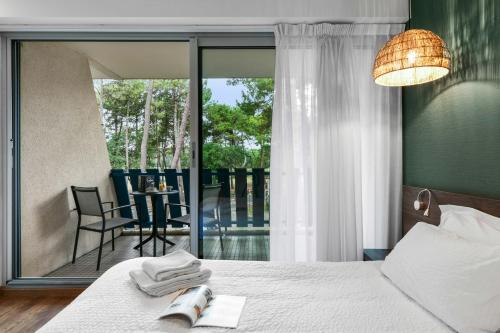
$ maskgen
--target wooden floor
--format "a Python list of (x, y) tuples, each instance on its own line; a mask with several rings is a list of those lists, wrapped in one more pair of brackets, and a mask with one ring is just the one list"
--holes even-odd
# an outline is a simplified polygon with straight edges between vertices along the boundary
[[(0, 332), (19, 333), (34, 332), (42, 326), (73, 300), (83, 289), (74, 288), (57, 290), (51, 289), (46, 290), (40, 289), (20, 290), (4, 288), (0, 289)], [(46, 276), (53, 277), (98, 277), (113, 265), (127, 259), (138, 257), (140, 253), (132, 248), (139, 241), (139, 236), (121, 236), (116, 240), (115, 251), (111, 251), (111, 243), (107, 243), (103, 249), (102, 266), (100, 271), (96, 272), (97, 249), (77, 259), (75, 264), (68, 264), (54, 271)], [(210, 259), (253, 260), (269, 260), (269, 235), (262, 234), (260, 235), (228, 235), (223, 238), (225, 250), (221, 252), (219, 238), (215, 236), (206, 236), (204, 242), (204, 250), (205, 258)], [(179, 248), (189, 250), (189, 236), (171, 236), (167, 238), (177, 244), (173, 246), (167, 246), (167, 251), (172, 251)], [(152, 241), (144, 247), (144, 255), (149, 256), (153, 255)], [(158, 241), (157, 246), (158, 255), (162, 254), (162, 246)]]
[(53, 290), (0, 290), (0, 332), (18, 333), (27, 333), (34, 332), (42, 326), (73, 300), (83, 289), (72, 289), (71, 291), (61, 292)]
[[(119, 262), (133, 258), (139, 257), (139, 251), (132, 248), (139, 242), (139, 236), (121, 236), (115, 240), (115, 251), (111, 251), (111, 242), (106, 243), (103, 248), (103, 251), (100, 271), (96, 271), (96, 267), (98, 250), (94, 250), (77, 259), (75, 264), (69, 263), (46, 275), (46, 277), (98, 277), (108, 269)], [(269, 260), (269, 235), (227, 235), (223, 237), (224, 247), (224, 251), (221, 250), (218, 236), (206, 236), (204, 240), (204, 259), (210, 259), (233, 260), (254, 260), (265, 261)], [(167, 236), (167, 238), (177, 244), (174, 246), (166, 246), (167, 253), (178, 249), (184, 249), (189, 251), (190, 245), (190, 239), (188, 235)], [(143, 246), (143, 256), (153, 256), (153, 243), (152, 241)], [(162, 255), (162, 244), (159, 240), (157, 243), (157, 255)]]

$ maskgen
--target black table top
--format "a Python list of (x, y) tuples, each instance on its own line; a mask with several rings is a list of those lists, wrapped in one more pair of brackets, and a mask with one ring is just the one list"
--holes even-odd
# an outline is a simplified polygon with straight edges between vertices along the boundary
[(174, 190), (170, 191), (155, 191), (147, 192), (133, 191), (132, 193), (133, 195), (146, 196), (166, 195), (167, 195), (180, 193), (178, 192), (180, 191)]

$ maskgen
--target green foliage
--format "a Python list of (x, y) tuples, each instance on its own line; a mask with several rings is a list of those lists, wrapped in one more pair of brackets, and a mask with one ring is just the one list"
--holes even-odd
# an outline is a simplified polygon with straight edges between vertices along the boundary
[(109, 110), (111, 111), (109, 115), (115, 119), (119, 119), (125, 117), (133, 117), (140, 116), (143, 110), (145, 101), (145, 85), (144, 81), (138, 80), (125, 80), (123, 81), (114, 81), (107, 83), (102, 86), (102, 105), (105, 110)]
[(125, 146), (123, 138), (117, 135), (111, 135), (111, 138), (108, 139), (107, 143), (110, 160), (111, 164), (113, 168), (119, 167), (120, 168), (125, 165), (125, 159), (124, 146)]
[(227, 105), (214, 103), (213, 102), (206, 105), (203, 111), (203, 131), (204, 141), (230, 145), (242, 145), (245, 140), (249, 139), (247, 134), (249, 127), (249, 122), (252, 120), (242, 112), (240, 108)]
[[(203, 164), (203, 168), (269, 167), (272, 108), (274, 83), (272, 79), (232, 79), (227, 81), (228, 85), (243, 86), (242, 96), (235, 106), (218, 103), (212, 100), (212, 93), (204, 80), (202, 90), (202, 106)], [(146, 80), (94, 80), (96, 96), (101, 109), (110, 160), (113, 168), (139, 168), (141, 139), (143, 132), (144, 108), (146, 97)], [(189, 101), (189, 80), (154, 80), (154, 85), (149, 133), (147, 168), (169, 168), (175, 149), (175, 137), (186, 105)], [(185, 143), (180, 158), (182, 168), (189, 167), (189, 121), (185, 132), (180, 134), (185, 137)], [(128, 163), (125, 155), (128, 150)]]
[[(226, 167), (232, 168), (239, 167), (245, 167), (249, 168), (260, 167), (268, 168), (270, 164), (270, 151), (271, 129), (274, 88), (274, 80), (269, 78), (247, 79), (235, 79), (227, 80), (228, 85), (243, 86), (242, 96), (235, 107), (216, 103), (210, 101), (204, 104), (203, 115), (203, 133), (204, 143), (218, 143), (217, 149), (212, 147), (203, 151), (203, 157), (204, 167), (215, 168), (218, 164), (213, 157), (206, 154), (215, 154), (219, 156), (226, 154), (232, 158), (226, 158)], [(243, 154), (239, 154), (240, 150)]]
[[(146, 80), (96, 80), (94, 84), (98, 101), (102, 105), (103, 125), (106, 136), (110, 161), (113, 168), (139, 168), (140, 156), (140, 148), (143, 131), (144, 109), (146, 97)], [(154, 80), (154, 86), (149, 133), (149, 138), (147, 147), (148, 155), (147, 168), (169, 168), (174, 149), (176, 121), (179, 123), (188, 98), (189, 85), (187, 80)], [(181, 167), (189, 167), (189, 159), (181, 158)], [(127, 165), (125, 154), (127, 136), (129, 141), (128, 146), (129, 160)], [(189, 131), (189, 122), (184, 134), (187, 138)], [(182, 156), (188, 154), (184, 151)]]
[(242, 99), (237, 104), (241, 111), (251, 119), (251, 124), (248, 125), (248, 130), (256, 139), (260, 144), (270, 143), (271, 127), (274, 90), (274, 80), (269, 78), (261, 78), (257, 79), (236, 79), (228, 80), (228, 84), (233, 85), (242, 84), (245, 88), (242, 94)]
[(212, 169), (234, 167), (241, 167), (246, 165), (249, 158), (249, 153), (243, 146), (239, 146), (223, 145), (215, 143), (205, 143), (203, 146), (203, 150), (202, 154), (203, 158), (203, 164), (204, 168), (208, 168)]

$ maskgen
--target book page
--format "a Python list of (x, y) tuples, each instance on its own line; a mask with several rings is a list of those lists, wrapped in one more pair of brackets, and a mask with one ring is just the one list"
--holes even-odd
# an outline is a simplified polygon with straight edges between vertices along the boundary
[(187, 289), (180, 293), (168, 307), (165, 312), (160, 315), (160, 318), (171, 316), (179, 315), (187, 317), (190, 321), (192, 326), (196, 322), (204, 308), (206, 307), (208, 302), (212, 299), (212, 291), (205, 285), (201, 285), (199, 286)]
[(193, 327), (206, 326), (232, 328), (237, 328), (238, 323), (247, 297), (235, 296), (217, 295), (209, 302), (207, 306), (202, 312), (198, 320)]

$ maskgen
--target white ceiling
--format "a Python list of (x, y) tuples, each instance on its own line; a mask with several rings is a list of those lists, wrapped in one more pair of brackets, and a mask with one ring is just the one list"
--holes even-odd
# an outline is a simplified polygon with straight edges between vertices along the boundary
[(42, 0), (0, 0), (0, 30), (9, 30), (40, 29), (55, 30), (76, 28), (89, 30), (89, 25), (100, 31), (108, 29), (117, 29), (130, 30), (130, 28), (157, 30), (167, 27), (189, 26), (185, 29), (200, 29), (204, 26), (229, 26), (228, 29), (238, 29), (238, 26), (271, 26), (280, 23), (316, 23), (320, 22), (353, 23), (404, 23), (409, 19), (408, 0), (149, 0), (145, 1), (131, 0)]
[[(93, 42), (54, 42), (61, 46), (67, 47), (87, 57), (89, 62), (93, 79), (172, 79), (189, 78), (189, 44), (185, 42), (125, 42), (95, 41)], [(275, 49), (204, 49), (202, 55), (203, 78), (247, 78), (274, 77)]]

